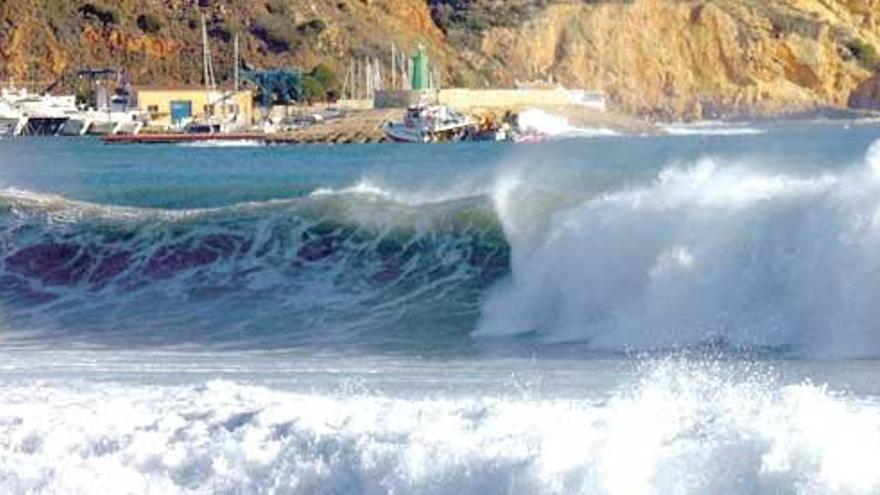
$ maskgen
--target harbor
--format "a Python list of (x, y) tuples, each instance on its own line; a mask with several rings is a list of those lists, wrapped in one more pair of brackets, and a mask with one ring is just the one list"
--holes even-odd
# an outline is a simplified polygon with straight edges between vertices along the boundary
[[(443, 88), (438, 70), (433, 67), (424, 46), (417, 44), (408, 54), (392, 43), (388, 60), (378, 57), (352, 58), (346, 73), (340, 78), (328, 67), (320, 64), (308, 72), (298, 68), (260, 69), (245, 66), (239, 57), (238, 38), (234, 39), (233, 71), (231, 80), (219, 83), (206, 23), (202, 18), (202, 84), (140, 85), (125, 69), (87, 68), (76, 71), (75, 95), (23, 88), (10, 79), (0, 94), (0, 136), (100, 136), (105, 144), (159, 144), (213, 141), (246, 141), (264, 144), (437, 143), (464, 141), (538, 142), (569, 130), (586, 129), (607, 134), (653, 133), (658, 130), (647, 122), (611, 113), (606, 108), (605, 96), (600, 92), (568, 89), (548, 82), (519, 83), (513, 88)], [(519, 122), (521, 112), (540, 112), (551, 127)]]

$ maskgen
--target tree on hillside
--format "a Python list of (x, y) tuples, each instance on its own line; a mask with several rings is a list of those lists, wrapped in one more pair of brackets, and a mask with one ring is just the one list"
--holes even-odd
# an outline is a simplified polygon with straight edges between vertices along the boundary
[(338, 84), (338, 77), (334, 70), (325, 64), (318, 64), (308, 73), (303, 76), (301, 84), (303, 92), (303, 97), (309, 104), (320, 101), (332, 101), (338, 98), (339, 91)]
[(324, 101), (326, 96), (326, 90), (321, 81), (310, 74), (303, 76), (302, 82), (303, 98), (310, 104), (320, 101)]

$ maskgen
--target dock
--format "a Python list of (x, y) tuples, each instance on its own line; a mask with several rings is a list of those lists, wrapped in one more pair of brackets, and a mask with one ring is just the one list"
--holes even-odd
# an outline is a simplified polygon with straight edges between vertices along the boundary
[(384, 127), (387, 122), (402, 119), (404, 110), (394, 109), (389, 110), (368, 110), (351, 112), (342, 118), (328, 120), (305, 127), (267, 136), (267, 144), (309, 144), (314, 143), (337, 144), (345, 144), (350, 143), (359, 144), (387, 142)]

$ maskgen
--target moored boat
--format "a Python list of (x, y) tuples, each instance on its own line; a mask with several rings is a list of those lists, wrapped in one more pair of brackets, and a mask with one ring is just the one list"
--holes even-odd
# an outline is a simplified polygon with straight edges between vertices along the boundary
[(459, 141), (465, 139), (474, 134), (476, 127), (475, 123), (468, 117), (458, 113), (446, 106), (438, 105), (420, 105), (409, 106), (402, 122), (392, 122), (386, 125), (385, 134), (392, 141), (404, 143), (422, 143)]

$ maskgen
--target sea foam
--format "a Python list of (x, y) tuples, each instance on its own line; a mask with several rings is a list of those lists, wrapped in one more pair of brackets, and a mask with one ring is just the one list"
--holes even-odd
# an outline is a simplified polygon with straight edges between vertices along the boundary
[(722, 364), (672, 360), (647, 364), (641, 372), (604, 397), (581, 399), (500, 396), (479, 398), (400, 398), (367, 393), (296, 393), (227, 381), (188, 386), (154, 386), (123, 384), (3, 386), (0, 398), (0, 480), (7, 493), (85, 493), (108, 492), (155, 493), (408, 493), (663, 494), (747, 494), (751, 493), (868, 494), (880, 490), (876, 460), (880, 454), (880, 405), (832, 394), (826, 388), (808, 383), (781, 384), (768, 374), (741, 375)]
[(812, 355), (835, 356), (876, 355), (880, 350), (875, 299), (880, 292), (880, 186), (876, 170), (880, 159), (880, 142), (869, 150), (864, 164), (839, 173), (808, 176), (764, 172), (747, 166), (708, 157), (694, 164), (667, 168), (649, 185), (608, 192), (588, 199), (575, 207), (545, 215), (539, 228), (520, 220), (528, 209), (528, 187), (501, 180), (495, 195), (496, 208), (512, 250), (512, 276), (497, 287), (484, 306), (478, 336), (495, 336), (534, 333), (549, 341), (585, 341), (595, 348), (616, 350), (670, 348), (720, 342), (732, 346), (784, 348)]

